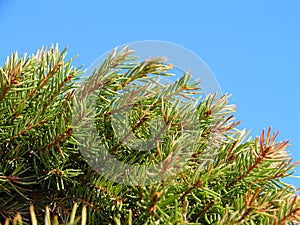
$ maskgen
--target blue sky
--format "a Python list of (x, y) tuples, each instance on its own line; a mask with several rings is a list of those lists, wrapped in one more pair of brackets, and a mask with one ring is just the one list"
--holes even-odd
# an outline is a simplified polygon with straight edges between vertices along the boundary
[[(300, 1), (295, 0), (277, 1), (266, 0), (240, 1), (187, 1), (172, 0), (160, 1), (64, 1), (30, 1), (0, 0), (0, 65), (4, 63), (6, 56), (15, 51), (33, 53), (43, 45), (48, 46), (53, 43), (58, 43), (61, 48), (68, 46), (70, 55), (79, 55), (75, 62), (76, 66), (83, 64), (87, 67), (98, 57), (116, 46), (131, 42), (143, 40), (159, 40), (170, 41), (189, 48), (203, 59), (213, 71), (221, 86), (223, 91), (233, 94), (229, 102), (237, 105), (236, 119), (244, 121), (240, 128), (252, 129), (252, 136), (259, 135), (262, 129), (272, 125), (274, 130), (281, 130), (280, 140), (291, 139), (291, 145), (289, 150), (296, 160), (300, 160), (299, 118), (300, 106), (300, 96), (299, 91), (300, 75)], [(300, 180), (288, 180), (300, 188)], [(300, 175), (299, 167), (296, 175)]]

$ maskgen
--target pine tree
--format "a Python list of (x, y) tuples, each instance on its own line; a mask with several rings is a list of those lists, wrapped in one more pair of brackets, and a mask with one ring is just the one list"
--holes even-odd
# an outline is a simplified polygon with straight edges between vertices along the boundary
[[(228, 104), (229, 94), (219, 98), (214, 94), (195, 99), (201, 93), (189, 72), (171, 84), (158, 83), (157, 77), (169, 76), (170, 66), (163, 57), (140, 61), (128, 47), (114, 51), (89, 78), (82, 77), (83, 69), (72, 66), (73, 58), (67, 58), (66, 50), (60, 51), (58, 47), (52, 46), (49, 50), (42, 48), (33, 56), (12, 54), (0, 70), (0, 217), (2, 224), (7, 219), (12, 219), (17, 215), (21, 215), (25, 224), (31, 224), (30, 206), (35, 209), (37, 220), (43, 223), (45, 213), (56, 216), (61, 224), (69, 221), (74, 203), (87, 211), (87, 224), (288, 224), (300, 221), (300, 201), (293, 186), (285, 183), (282, 179), (292, 174), (296, 165), (287, 151), (288, 141), (278, 142), (276, 138), (278, 134), (269, 129), (254, 139), (248, 137), (247, 131), (237, 129), (238, 122), (233, 118), (234, 106)], [(112, 124), (113, 119), (121, 126), (130, 126), (136, 139), (148, 140), (156, 145), (147, 151), (135, 151), (142, 145), (118, 140), (119, 135), (125, 135), (126, 129), (117, 131)], [(118, 161), (133, 167), (139, 165), (152, 168), (151, 182), (136, 174), (148, 174), (144, 171), (123, 170), (112, 164), (99, 161), (99, 157), (106, 159), (111, 153)], [(165, 134), (159, 140), (151, 136), (151, 131), (159, 131), (163, 128), (150, 121), (163, 121)], [(117, 121), (115, 117), (117, 111), (124, 111), (130, 107), (128, 120)], [(109, 151), (102, 151), (90, 145), (91, 142), (103, 145)], [(126, 182), (120, 182), (120, 176), (127, 173)], [(95, 124), (96, 133), (91, 133), (90, 124)], [(93, 121), (86, 117), (94, 110)], [(185, 158), (181, 157), (189, 154), (192, 148), (191, 157)], [(108, 167), (111, 172), (104, 174)]]

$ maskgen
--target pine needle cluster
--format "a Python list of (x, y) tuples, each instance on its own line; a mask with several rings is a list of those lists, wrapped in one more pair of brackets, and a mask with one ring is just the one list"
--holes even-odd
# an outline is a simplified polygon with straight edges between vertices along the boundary
[[(72, 215), (72, 208), (74, 204), (86, 210), (87, 224), (274, 224), (292, 224), (300, 221), (300, 201), (293, 186), (285, 183), (282, 179), (292, 174), (296, 165), (287, 151), (288, 141), (277, 141), (277, 133), (269, 129), (254, 139), (250, 138), (245, 130), (239, 130), (233, 116), (234, 106), (228, 104), (229, 94), (219, 98), (214, 94), (197, 98), (201, 93), (191, 75), (187, 73), (172, 84), (159, 83), (156, 79), (163, 76), (170, 76), (169, 72), (172, 66), (165, 63), (166, 59), (158, 58), (140, 61), (129, 48), (114, 51), (90, 77), (84, 78), (82, 69), (72, 66), (73, 58), (68, 59), (65, 51), (53, 46), (49, 50), (42, 48), (33, 56), (12, 54), (0, 70), (0, 223), (21, 214), (24, 224), (31, 224), (30, 206), (35, 208), (37, 221), (43, 222), (45, 211), (61, 223), (67, 223)], [(144, 144), (119, 139), (120, 135), (126, 138), (126, 130), (113, 128), (112, 119), (121, 126), (130, 126), (134, 140), (149, 140), (149, 151), (135, 151)], [(121, 169), (113, 163), (102, 161), (112, 154), (117, 161), (133, 167), (143, 165), (145, 169), (151, 167), (151, 174), (143, 179), (137, 175), (140, 171), (133, 171), (125, 167)], [(150, 121), (163, 121), (165, 134), (159, 140), (151, 135), (151, 131), (157, 131), (162, 128)], [(129, 117), (119, 121), (113, 116), (130, 106)], [(96, 135), (90, 131), (91, 124), (95, 125)], [(96, 147), (101, 145), (108, 151), (101, 151)], [(86, 118), (93, 111), (93, 121)], [(139, 174), (147, 174), (146, 169)], [(150, 148), (151, 143), (156, 144)]]

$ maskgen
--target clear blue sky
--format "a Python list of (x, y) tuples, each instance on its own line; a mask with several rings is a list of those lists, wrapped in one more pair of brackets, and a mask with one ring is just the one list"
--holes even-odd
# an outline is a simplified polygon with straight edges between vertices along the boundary
[[(236, 119), (244, 121), (241, 128), (252, 129), (252, 136), (258, 135), (263, 128), (268, 128), (271, 124), (275, 130), (281, 130), (279, 140), (291, 139), (291, 145), (289, 149), (296, 160), (300, 160), (299, 116), (300, 108), (300, 96), (299, 92), (300, 76), (300, 1), (259, 0), (247, 1), (196, 1), (163, 0), (145, 1), (70, 1), (58, 0), (46, 1), (30, 1), (0, 0), (0, 63), (3, 64), (7, 55), (14, 51), (33, 53), (43, 45), (48, 46), (53, 43), (58, 43), (62, 47), (68, 46), (70, 55), (79, 55), (75, 62), (76, 65), (84, 64), (87, 68), (97, 57), (116, 46), (130, 42), (149, 39), (169, 41), (182, 45), (190, 49), (200, 56), (209, 66), (216, 76), (224, 92), (232, 93), (231, 103), (235, 103), (237, 107)], [(300, 180), (288, 180), (300, 188)], [(299, 167), (296, 175), (300, 175)]]

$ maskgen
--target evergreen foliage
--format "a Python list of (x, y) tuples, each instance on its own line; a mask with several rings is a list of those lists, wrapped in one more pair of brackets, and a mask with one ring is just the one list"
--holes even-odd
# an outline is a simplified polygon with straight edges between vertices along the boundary
[[(164, 58), (156, 58), (140, 62), (128, 48), (113, 52), (100, 67), (87, 79), (83, 79), (81, 68), (72, 67), (73, 58), (66, 59), (66, 50), (60, 51), (58, 47), (53, 46), (48, 50), (43, 48), (31, 56), (12, 54), (0, 70), (0, 217), (2, 224), (7, 219), (12, 219), (21, 214), (24, 224), (31, 224), (30, 206), (35, 208), (37, 220), (43, 223), (45, 211), (47, 215), (56, 216), (58, 221), (66, 224), (70, 218), (74, 220), (73, 205), (77, 204), (80, 209), (86, 210), (87, 224), (260, 224), (292, 224), (300, 221), (300, 202), (294, 187), (281, 180), (291, 174), (296, 165), (287, 151), (288, 141), (279, 142), (275, 139), (279, 133), (272, 133), (270, 128), (254, 139), (247, 137), (247, 132), (236, 128), (239, 123), (233, 119), (234, 106), (228, 104), (228, 94), (218, 98), (212, 94), (200, 99), (194, 99), (195, 93), (200, 91), (187, 73), (171, 85), (163, 84), (152, 87), (146, 85), (156, 83), (155, 77), (168, 76), (172, 66), (166, 64)], [(101, 163), (95, 159), (95, 154), (106, 154), (93, 149), (83, 157), (81, 150), (85, 147), (81, 140), (91, 140), (89, 130), (84, 130), (85, 116), (91, 109), (95, 110), (95, 123), (99, 140), (117, 159), (131, 165), (158, 165), (163, 159), (165, 163), (161, 167), (165, 173), (154, 174), (162, 179), (159, 183), (151, 184), (134, 180), (134, 176), (128, 177), (130, 185), (117, 182), (118, 168), (111, 167), (111, 180), (101, 174)], [(118, 100), (123, 92), (129, 98), (121, 100), (131, 104), (129, 123), (136, 137), (142, 139), (151, 137), (150, 130), (156, 128), (150, 121), (160, 118), (164, 119), (167, 134), (151, 151), (139, 152), (119, 141), (111, 123), (112, 117), (118, 104)], [(183, 154), (187, 146), (192, 144), (193, 148), (192, 156), (182, 163), (173, 160), (179, 155)], [(198, 131), (183, 135), (183, 128), (193, 115), (197, 120), (197, 124), (192, 124)], [(95, 96), (95, 105), (87, 104), (87, 94), (92, 89)], [(80, 120), (74, 121), (74, 109), (84, 112)], [(137, 86), (137, 82), (146, 82), (145, 87)], [(178, 164), (183, 165), (179, 170), (172, 170)], [(195, 115), (188, 113), (192, 109), (196, 111)], [(170, 102), (174, 102), (178, 107), (174, 108)], [(78, 89), (81, 95), (74, 95)], [(79, 130), (82, 136), (75, 135)]]

